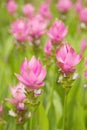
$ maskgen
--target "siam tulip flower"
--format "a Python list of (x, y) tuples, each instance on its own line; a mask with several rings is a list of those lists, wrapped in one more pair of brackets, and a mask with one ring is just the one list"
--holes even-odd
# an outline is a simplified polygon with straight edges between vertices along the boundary
[(85, 64), (85, 68), (84, 75), (87, 80), (87, 60), (86, 58)]
[(56, 6), (58, 10), (62, 13), (66, 13), (72, 8), (72, 4), (71, 0), (59, 0)]
[(86, 49), (87, 45), (87, 42), (84, 38), (81, 42), (81, 51), (84, 51)]
[(32, 89), (37, 89), (45, 85), (46, 84), (42, 81), (45, 79), (46, 75), (46, 67), (43, 67), (40, 60), (38, 60), (33, 56), (29, 62), (26, 58), (25, 60), (22, 64), (21, 67), (21, 71), (20, 69), (21, 73), (20, 74), (16, 74), (17, 77), (20, 82), (24, 84), (27, 88)]
[(9, 13), (14, 14), (16, 11), (18, 7), (17, 3), (13, 0), (9, 0), (7, 4), (7, 9)]
[(64, 44), (64, 46), (63, 44), (61, 48), (58, 52), (58, 50), (56, 51), (57, 65), (61, 68), (62, 72), (67, 73), (71, 73), (75, 71), (75, 67), (80, 61), (82, 56), (80, 55), (82, 54), (79, 54), (77, 55), (73, 48), (68, 44)]
[(31, 4), (27, 4), (23, 6), (23, 13), (26, 17), (31, 18), (33, 16), (35, 9), (33, 5)]
[(28, 37), (28, 41), (32, 43), (33, 43), (33, 37), (29, 35)]
[(3, 112), (3, 107), (4, 106), (0, 105), (0, 112)]
[(11, 28), (10, 33), (12, 33), (16, 40), (23, 42), (27, 40), (28, 34), (29, 32), (28, 27), (26, 21), (22, 19), (19, 19), (17, 20), (11, 24)]
[(86, 80), (87, 78), (87, 70), (86, 69), (84, 73)]
[(81, 21), (82, 22), (87, 24), (87, 8), (83, 8), (85, 9), (81, 9), (81, 11), (79, 13), (79, 17)]
[(39, 37), (43, 36), (46, 31), (46, 28), (48, 24), (47, 22), (42, 20), (41, 17), (35, 17), (31, 19), (28, 21), (28, 23), (29, 35), (34, 39), (41, 38)]
[(82, 9), (83, 8), (82, 1), (80, 0), (78, 0), (75, 5), (75, 7), (78, 14)]
[(40, 6), (40, 7), (39, 11), (42, 16), (44, 17), (42, 18), (49, 19), (49, 21), (52, 17), (52, 15), (48, 4), (44, 3), (43, 2)]
[(0, 118), (4, 116), (4, 110), (3, 105), (0, 105)]
[[(87, 80), (87, 58), (85, 61), (85, 68), (84, 75)], [(83, 87), (87, 88), (87, 83), (83, 85), (85, 86)]]
[(25, 110), (25, 108), (24, 101), (26, 97), (24, 93), (25, 92), (23, 86), (24, 88), (24, 85), (20, 83), (15, 87), (10, 87), (10, 88), (13, 98), (7, 98), (6, 100), (10, 102), (15, 105), (16, 108), (20, 111), (21, 110)]
[(86, 68), (87, 70), (87, 58), (85, 62)]
[(35, 15), (34, 18), (35, 19), (36, 19), (40, 22), (45, 22), (45, 21), (41, 14), (40, 15), (39, 13)]
[(52, 45), (51, 39), (50, 41), (49, 39), (46, 43), (44, 50), (44, 51), (47, 55), (51, 55), (53, 46)]
[(62, 39), (63, 41), (66, 35), (67, 35), (68, 29), (64, 24), (62, 21), (60, 21), (56, 20), (51, 27), (48, 32), (48, 35), (54, 43), (58, 43), (62, 41)]
[(52, 0), (46, 0), (44, 1), (48, 4), (51, 4)]

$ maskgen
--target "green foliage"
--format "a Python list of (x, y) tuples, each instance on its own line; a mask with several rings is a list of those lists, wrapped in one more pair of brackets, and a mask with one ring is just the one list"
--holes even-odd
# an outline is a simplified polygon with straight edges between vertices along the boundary
[[(29, 58), (33, 55), (35, 54), (34, 51), (31, 46), (28, 46), (28, 43), (25, 47), (25, 50), (21, 49), (17, 49), (14, 43), (15, 43), (14, 39), (13, 38), (8, 32), (10, 28), (10, 22), (14, 20), (6, 10), (5, 6), (6, 2), (6, 0), (2, 0), (0, 3), (0, 89), (0, 103), (4, 105), (5, 105), (5, 121), (1, 122), (0, 123), (0, 130), (17, 130), (15, 119), (8, 116), (9, 107), (10, 108), (11, 108), (10, 104), (7, 103), (5, 99), (6, 98), (11, 96), (9, 89), (9, 85), (16, 85), (17, 81), (16, 77), (15, 77), (14, 73), (18, 73), (20, 71), (19, 69), (21, 64), (25, 57)], [(64, 91), (62, 87), (57, 82), (58, 75), (58, 71), (56, 67), (56, 62), (54, 66), (54, 64), (50, 64), (47, 68), (48, 73), (47, 71), (46, 85), (43, 89), (43, 96), (40, 98), (42, 99), (41, 103), (31, 119), (25, 124), (24, 129), (25, 130), (62, 130), (63, 113), (64, 97)], [(86, 130), (87, 128), (87, 92), (86, 88), (83, 87), (85, 82), (86, 84), (87, 82), (84, 78), (84, 66), (85, 68), (84, 62), (84, 58), (87, 57), (87, 49), (83, 55), (83, 59), (79, 66), (77, 66), (77, 71), (81, 77), (74, 82), (73, 85), (68, 96), (68, 107), (67, 105), (68, 113), (67, 111), (68, 119), (67, 123), (68, 129), (66, 130)], [(83, 37), (87, 37), (87, 30), (79, 33), (78, 32), (79, 21), (74, 9), (73, 9), (67, 14), (66, 18), (65, 23), (68, 26), (69, 30), (68, 36), (66, 38), (67, 41), (74, 47), (77, 52), (80, 52), (80, 42)], [(45, 64), (44, 58), (44, 54), (43, 50), (47, 37), (43, 37), (41, 40), (41, 46), (42, 47), (37, 50), (39, 52), (37, 56), (38, 57), (43, 61), (43, 64)], [(51, 7), (51, 9), (53, 13), (53, 17), (52, 22), (56, 18), (60, 18), (60, 13), (56, 10), (55, 5), (55, 1), (53, 1)], [(18, 9), (20, 15), (21, 13), (20, 9), (22, 4), (27, 1), (18, 0), (17, 2), (18, 2), (20, 6), (19, 11)], [(34, 0), (33, 2), (37, 7), (38, 5), (40, 0), (38, 0), (38, 2)]]

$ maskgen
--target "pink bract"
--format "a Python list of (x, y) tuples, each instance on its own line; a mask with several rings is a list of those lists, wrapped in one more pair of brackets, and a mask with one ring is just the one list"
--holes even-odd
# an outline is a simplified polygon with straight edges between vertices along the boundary
[(81, 21), (87, 24), (87, 8), (82, 9), (79, 13), (79, 17)]
[(81, 51), (84, 51), (86, 49), (87, 45), (87, 42), (84, 38), (81, 42)]
[(50, 20), (52, 17), (52, 16), (49, 5), (46, 3), (42, 3), (40, 6), (40, 7), (39, 11), (41, 15), (45, 18)]
[(62, 41), (65, 37), (67, 35), (68, 29), (64, 24), (62, 21), (56, 20), (53, 24), (48, 31), (48, 35), (54, 43), (58, 43)]
[(9, 13), (14, 14), (16, 11), (18, 7), (17, 3), (13, 0), (9, 0), (7, 4), (7, 9)]
[(46, 0), (44, 1), (48, 4), (51, 4), (52, 0)]
[(86, 80), (87, 78), (87, 69), (84, 73)]
[(46, 32), (46, 28), (48, 24), (47, 22), (43, 20), (43, 18), (39, 15), (37, 16), (36, 16), (29, 20), (28, 23), (29, 35), (33, 37), (31, 38), (40, 38), (42, 36), (44, 36), (42, 35)]
[(26, 17), (31, 18), (33, 16), (35, 9), (33, 5), (31, 4), (27, 4), (23, 6), (23, 13)]
[(72, 4), (71, 0), (59, 0), (56, 6), (58, 10), (62, 13), (66, 13), (67, 12), (72, 8)]
[(76, 54), (76, 53), (72, 47), (68, 44), (64, 44), (64, 46), (63, 44), (61, 48), (58, 52), (58, 49), (56, 52), (57, 64), (61, 69), (64, 73), (68, 73), (73, 72), (75, 71), (75, 67), (80, 61), (82, 56), (80, 55), (82, 54)]
[(77, 0), (76, 5), (75, 3), (75, 7), (78, 14), (82, 9), (83, 8), (82, 1), (81, 0)]
[[(18, 110), (24, 110), (25, 109), (24, 102), (24, 101), (26, 97), (24, 93), (24, 91), (23, 86), (24, 88), (23, 84), (19, 83), (16, 87), (10, 87), (10, 88), (13, 98), (7, 98), (6, 100), (10, 102), (15, 105)], [(21, 104), (22, 104), (22, 105), (21, 106)]]
[(11, 28), (10, 32), (12, 33), (16, 40), (23, 42), (27, 40), (28, 34), (29, 32), (28, 27), (26, 21), (22, 19), (19, 19), (17, 20), (11, 24)]
[(46, 67), (43, 67), (40, 60), (38, 60), (33, 56), (29, 62), (26, 58), (24, 61), (21, 66), (21, 71), (20, 69), (21, 73), (20, 74), (16, 74), (17, 77), (19, 81), (23, 83), (27, 88), (33, 89), (37, 89), (45, 85), (46, 84), (42, 81), (45, 79), (46, 75)]
[(44, 51), (47, 55), (51, 55), (53, 46), (52, 45), (51, 39), (50, 41), (49, 39), (46, 43), (45, 48), (44, 46)]

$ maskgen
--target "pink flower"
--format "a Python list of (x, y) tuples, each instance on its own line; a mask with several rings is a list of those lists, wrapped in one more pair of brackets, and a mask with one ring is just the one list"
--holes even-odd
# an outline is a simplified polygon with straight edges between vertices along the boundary
[(52, 17), (52, 15), (48, 4), (44, 3), (43, 2), (40, 6), (40, 10), (39, 11), (42, 16), (47, 19), (51, 19)]
[(52, 0), (46, 0), (44, 1), (48, 4), (51, 4)]
[(0, 105), (0, 112), (3, 112), (3, 107), (4, 106)]
[(68, 44), (63, 44), (65, 45), (62, 45), (61, 49), (58, 51), (57, 49), (56, 54), (57, 60), (57, 64), (61, 69), (64, 73), (68, 73), (73, 72), (75, 71), (75, 67), (74, 69), (75, 65), (77, 65), (80, 61), (82, 56), (80, 55), (82, 54), (77, 55), (73, 48)]
[(18, 110), (24, 110), (25, 108), (24, 101), (26, 97), (24, 93), (23, 84), (19, 83), (16, 87), (10, 87), (10, 88), (13, 98), (7, 98), (6, 100), (10, 102), (15, 105)]
[(56, 6), (58, 10), (62, 13), (66, 13), (67, 12), (72, 8), (72, 4), (71, 0), (59, 0)]
[(21, 71), (20, 69), (21, 73), (20, 75), (18, 74), (16, 74), (17, 77), (19, 81), (23, 83), (27, 88), (33, 89), (37, 89), (45, 85), (45, 83), (43, 81), (46, 76), (46, 68), (42, 66), (41, 61), (36, 59), (34, 56), (33, 56), (29, 62), (26, 58), (25, 60), (21, 66)]
[(86, 69), (84, 73), (86, 80), (87, 78), (87, 70)]
[(87, 45), (87, 42), (84, 38), (81, 42), (81, 51), (84, 51), (86, 49)]
[(11, 24), (11, 28), (10, 32), (12, 33), (16, 40), (21, 41), (22, 42), (27, 40), (27, 37), (29, 32), (28, 27), (26, 21), (22, 19), (19, 19), (17, 20)]
[(0, 105), (0, 118), (4, 116), (4, 110), (3, 105)]
[(44, 51), (47, 55), (51, 55), (53, 46), (52, 45), (51, 40), (48, 40), (46, 43), (44, 50)]
[(30, 36), (32, 36), (32, 38), (39, 38), (44, 35), (45, 31), (46, 33), (46, 28), (48, 24), (45, 20), (44, 22), (42, 18), (38, 16), (39, 17), (34, 17), (28, 21), (28, 27)]
[(40, 15), (39, 13), (35, 15), (34, 18), (35, 19), (36, 19), (40, 22), (45, 22), (45, 21), (41, 14)]
[(87, 23), (87, 8), (82, 9), (79, 13), (79, 17), (82, 22)]
[(7, 4), (7, 9), (9, 13), (14, 14), (16, 11), (18, 7), (18, 6), (14, 0), (9, 0)]
[(33, 5), (31, 4), (27, 4), (23, 6), (23, 13), (26, 17), (31, 18), (33, 15), (35, 9)]
[(87, 70), (87, 58), (85, 62), (86, 68)]
[(84, 75), (87, 80), (87, 58), (85, 61), (85, 68)]
[[(85, 68), (84, 75), (87, 80), (87, 58), (85, 61)], [(87, 85), (87, 84), (86, 83), (86, 85)]]
[(58, 43), (62, 41), (65, 37), (67, 35), (68, 29), (69, 28), (65, 27), (64, 23), (61, 21), (56, 20), (53, 24), (51, 28), (50, 28), (48, 32), (48, 36), (51, 38), (54, 43)]
[(83, 8), (82, 1), (80, 0), (78, 0), (75, 5), (75, 7), (78, 14), (82, 9)]

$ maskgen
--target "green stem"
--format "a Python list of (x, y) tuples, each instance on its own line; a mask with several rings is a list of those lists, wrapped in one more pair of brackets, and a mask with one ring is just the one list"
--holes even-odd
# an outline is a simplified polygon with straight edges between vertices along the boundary
[(28, 130), (32, 130), (32, 117), (30, 117), (30, 129)]
[(17, 130), (24, 130), (24, 128), (22, 124), (18, 124), (20, 125), (17, 125)]
[(63, 130), (67, 130), (67, 90), (65, 88), (65, 92), (64, 103), (64, 111), (63, 124)]

